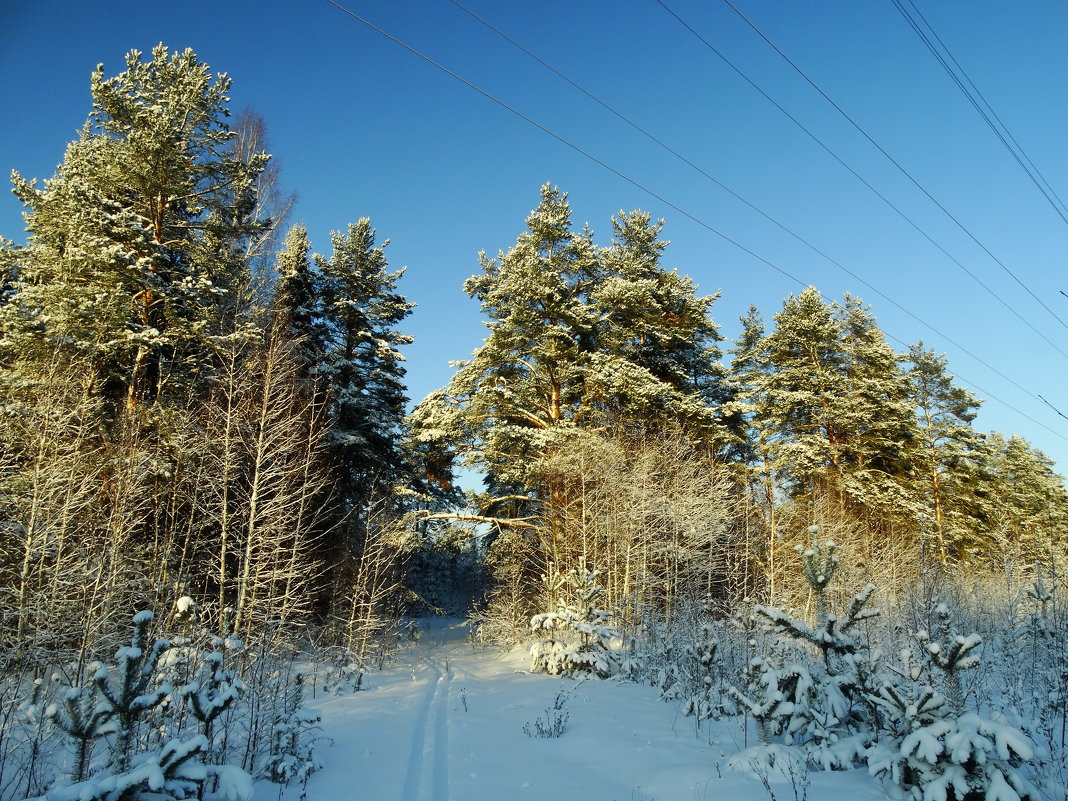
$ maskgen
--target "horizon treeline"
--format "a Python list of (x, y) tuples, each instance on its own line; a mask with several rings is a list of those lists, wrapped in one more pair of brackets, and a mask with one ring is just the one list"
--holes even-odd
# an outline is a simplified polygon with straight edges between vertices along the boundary
[[(609, 245), (572, 226), (567, 195), (547, 183), (514, 246), (482, 262), (462, 289), (481, 303), (489, 335), (445, 386), (407, 412), (402, 325), (412, 309), (368, 218), (332, 234), (330, 256), (317, 255), (303, 226), (284, 226), (289, 206), (259, 118), (248, 111), (228, 123), (229, 81), (186, 52), (157, 47), (147, 56), (134, 50), (114, 78), (97, 69), (91, 77), (92, 112), (52, 178), (39, 185), (13, 173), (14, 192), (26, 206), (26, 246), (0, 240), (4, 282), (0, 305), (0, 647), (9, 658), (32, 659), (43, 652), (85, 657), (111, 648), (136, 609), (169, 610), (179, 596), (192, 597), (205, 624), (249, 639), (305, 636), (306, 630), (361, 657), (419, 598), (431, 572), (465, 559), (484, 576), (475, 595), (488, 628), (506, 639), (526, 629), (531, 614), (551, 607), (563, 573), (584, 566), (600, 571), (606, 608), (631, 621), (697, 594), (724, 608), (745, 597), (779, 604), (805, 601), (788, 556), (813, 524), (838, 543), (848, 584), (877, 577), (883, 586), (904, 587), (924, 569), (1061, 572), (1068, 494), (1048, 458), (1019, 437), (980, 433), (972, 425), (980, 400), (953, 380), (945, 358), (921, 342), (895, 354), (866, 305), (851, 295), (829, 303), (813, 287), (788, 297), (768, 321), (751, 307), (737, 343), (724, 343), (711, 312), (717, 296), (700, 296), (691, 278), (663, 266), (662, 223), (639, 211), (614, 215)], [(487, 491), (466, 496), (453, 483), (460, 463), (481, 471)]]

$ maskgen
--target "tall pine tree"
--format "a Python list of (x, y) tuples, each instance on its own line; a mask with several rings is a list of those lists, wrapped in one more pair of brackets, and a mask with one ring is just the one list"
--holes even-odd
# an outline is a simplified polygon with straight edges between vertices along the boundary
[(264, 224), (249, 217), (255, 203), (253, 184), (268, 159), (263, 153), (238, 160), (228, 149), (227, 104), (230, 81), (225, 75), (212, 76), (191, 50), (172, 54), (161, 44), (146, 62), (137, 50), (126, 56), (126, 71), (106, 79), (101, 65), (91, 76), (92, 112), (78, 139), (69, 146), (58, 172), (42, 189), (14, 174), (15, 194), (27, 205), (28, 246), (20, 256), (10, 301), (3, 309), (3, 355), (8, 364), (50, 360), (58, 351), (92, 359), (99, 387), (112, 402), (112, 414), (134, 411), (141, 403), (180, 397), (190, 391), (189, 380), (201, 373), (212, 336), (231, 334), (242, 310), (236, 300), (247, 277), (242, 244)]
[(1006, 437), (998, 432), (990, 432), (981, 448), (982, 460), (976, 490), (978, 500), (979, 536), (969, 549), (973, 555), (1000, 561), (1005, 568), (1020, 567), (1037, 563), (1052, 564), (1064, 559), (1065, 549), (1063, 533), (1068, 525), (1068, 494), (1063, 477), (1054, 472), (1052, 459), (1017, 435)]
[[(345, 233), (333, 232), (331, 258), (315, 257), (317, 272), (317, 325), (323, 351), (315, 375), (327, 397), (326, 418), (329, 444), (341, 507), (346, 518), (359, 529), (365, 525), (366, 506), (376, 493), (384, 498), (393, 494), (399, 481), (406, 480), (410, 467), (401, 444), (407, 403), (404, 360), (399, 348), (413, 340), (397, 328), (415, 306), (395, 290), (404, 270), (390, 272), (383, 245), (375, 245), (376, 232), (367, 217), (349, 225)], [(296, 272), (288, 283), (296, 289)]]
[(768, 428), (774, 470), (785, 480), (791, 496), (810, 499), (826, 493), (843, 505), (853, 504), (890, 516), (900, 511), (908, 499), (903, 486), (909, 466), (909, 450), (916, 438), (912, 409), (908, 402), (906, 383), (895, 358), (869, 311), (849, 295), (842, 304), (825, 304), (816, 288), (809, 287), (797, 296), (789, 296), (775, 319), (775, 329), (764, 339), (769, 370), (753, 378), (759, 397), (755, 412)]
[(945, 567), (951, 559), (960, 555), (975, 530), (974, 505), (970, 500), (977, 468), (977, 451), (984, 438), (971, 426), (980, 403), (970, 391), (956, 384), (948, 369), (948, 359), (919, 342), (909, 347), (907, 375), (911, 400), (915, 408), (919, 435), (916, 456), (917, 469), (914, 477), (920, 499), (927, 511), (927, 527), (933, 535), (937, 557)]
[(446, 391), (430, 397), (418, 412), (424, 428), (438, 431), (441, 438), (466, 443), (469, 463), (485, 471), (491, 488), (499, 492), (539, 492), (531, 471), (541, 458), (579, 431), (611, 426), (681, 426), (701, 442), (716, 444), (726, 439), (711, 403), (723, 391), (717, 328), (708, 313), (715, 297), (699, 297), (691, 280), (658, 264), (666, 243), (659, 239), (661, 225), (642, 212), (622, 213), (614, 219), (615, 242), (599, 251), (589, 230), (573, 231), (567, 194), (547, 184), (514, 247), (494, 260), (481, 255), (482, 272), (466, 281), (464, 291), (481, 302), (490, 335), (460, 367)]

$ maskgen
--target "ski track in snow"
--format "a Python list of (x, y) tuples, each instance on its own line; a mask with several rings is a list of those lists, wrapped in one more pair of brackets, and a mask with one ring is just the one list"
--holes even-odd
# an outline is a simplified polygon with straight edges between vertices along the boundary
[(433, 801), (449, 801), (449, 784), (448, 765), (449, 761), (448, 744), (448, 715), (449, 693), (451, 678), (451, 670), (446, 659), (444, 670), (444, 678), (439, 678), (435, 702), (436, 706), (435, 721), (435, 739), (433, 782)]
[(446, 659), (444, 666), (424, 655), (422, 660), (433, 676), (427, 680), (427, 687), (416, 717), (402, 796), (405, 801), (449, 801), (448, 758), (448, 707), (451, 672)]
[[(578, 681), (529, 673), (523, 651), (506, 654), (465, 644), (466, 625), (455, 620), (425, 621), (420, 642), (412, 643), (389, 668), (372, 675), (364, 692), (322, 697), (325, 768), (311, 777), (306, 789), (298, 783), (284, 789), (265, 781), (256, 784), (254, 801), (344, 801), (357, 798), (384, 801), (524, 801), (587, 799), (602, 801), (767, 801), (768, 791), (751, 771), (726, 770), (726, 759), (747, 744), (736, 720), (710, 722), (696, 733), (690, 718), (681, 718), (677, 704), (664, 703), (657, 688), (622, 682)], [(809, 773), (799, 789), (787, 775), (770, 775), (775, 798), (799, 797), (827, 801), (886, 801), (886, 791), (861, 768), (850, 771)], [(528, 737), (523, 728), (548, 712), (561, 688), (568, 694), (569, 723), (561, 738)]]

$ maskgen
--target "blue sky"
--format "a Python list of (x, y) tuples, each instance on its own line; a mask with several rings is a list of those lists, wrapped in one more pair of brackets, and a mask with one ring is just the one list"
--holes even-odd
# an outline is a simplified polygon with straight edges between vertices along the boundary
[[(753, 303), (770, 319), (786, 295), (812, 283), (831, 299), (849, 290), (869, 302), (895, 347), (920, 339), (949, 355), (951, 368), (987, 401), (976, 425), (1022, 434), (1068, 470), (1068, 423), (1035, 397), (1040, 394), (1068, 415), (1068, 359), (1000, 304), (1000, 299), (1066, 353), (1068, 332), (949, 220), (720, 0), (665, 0), (666, 4), (991, 289), (993, 297), (875, 196), (653, 0), (519, 3), (463, 0), (463, 4), (942, 333), (936, 334), (777, 228), (489, 30), (448, 0), (351, 2), (349, 8), (660, 196), (659, 200), (527, 123), (322, 0), (181, 4), (107, 1), (98, 3), (0, 0), (0, 168), (49, 177), (89, 110), (88, 75), (99, 61), (114, 75), (130, 48), (192, 47), (208, 65), (233, 77), (232, 108), (252, 107), (264, 116), (285, 186), (300, 196), (293, 220), (307, 224), (316, 251), (329, 251), (328, 232), (366, 215), (389, 244), (390, 264), (409, 268), (400, 288), (419, 305), (407, 328), (418, 340), (407, 349), (411, 394), (416, 400), (449, 380), (449, 360), (466, 358), (484, 337), (477, 306), (461, 293), (462, 281), (477, 270), (477, 252), (510, 248), (546, 180), (569, 192), (577, 226), (587, 221), (605, 245), (611, 213), (639, 208), (666, 219), (666, 264), (692, 276), (706, 293), (723, 292), (713, 311), (728, 339), (738, 332), (737, 318)], [(905, 23), (890, 0), (808, 2), (737, 0), (736, 5), (1064, 321), (1068, 319), (1068, 225), (1052, 210)], [(1068, 199), (1068, 9), (1061, 0), (1020, 2), (914, 1), (1055, 190)], [(6, 193), (0, 199), (0, 235), (22, 240), (21, 207)], [(716, 229), (800, 280), (787, 278), (704, 227)]]

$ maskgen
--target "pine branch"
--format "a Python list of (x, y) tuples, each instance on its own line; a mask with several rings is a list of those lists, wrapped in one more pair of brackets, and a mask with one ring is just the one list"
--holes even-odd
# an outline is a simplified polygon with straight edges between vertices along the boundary
[(537, 524), (526, 522), (537, 518), (530, 517), (514, 519), (456, 513), (432, 513), (420, 512), (417, 517), (422, 520), (452, 520), (464, 522), (472, 522), (487, 523), (500, 527), (536, 530), (541, 527)]

